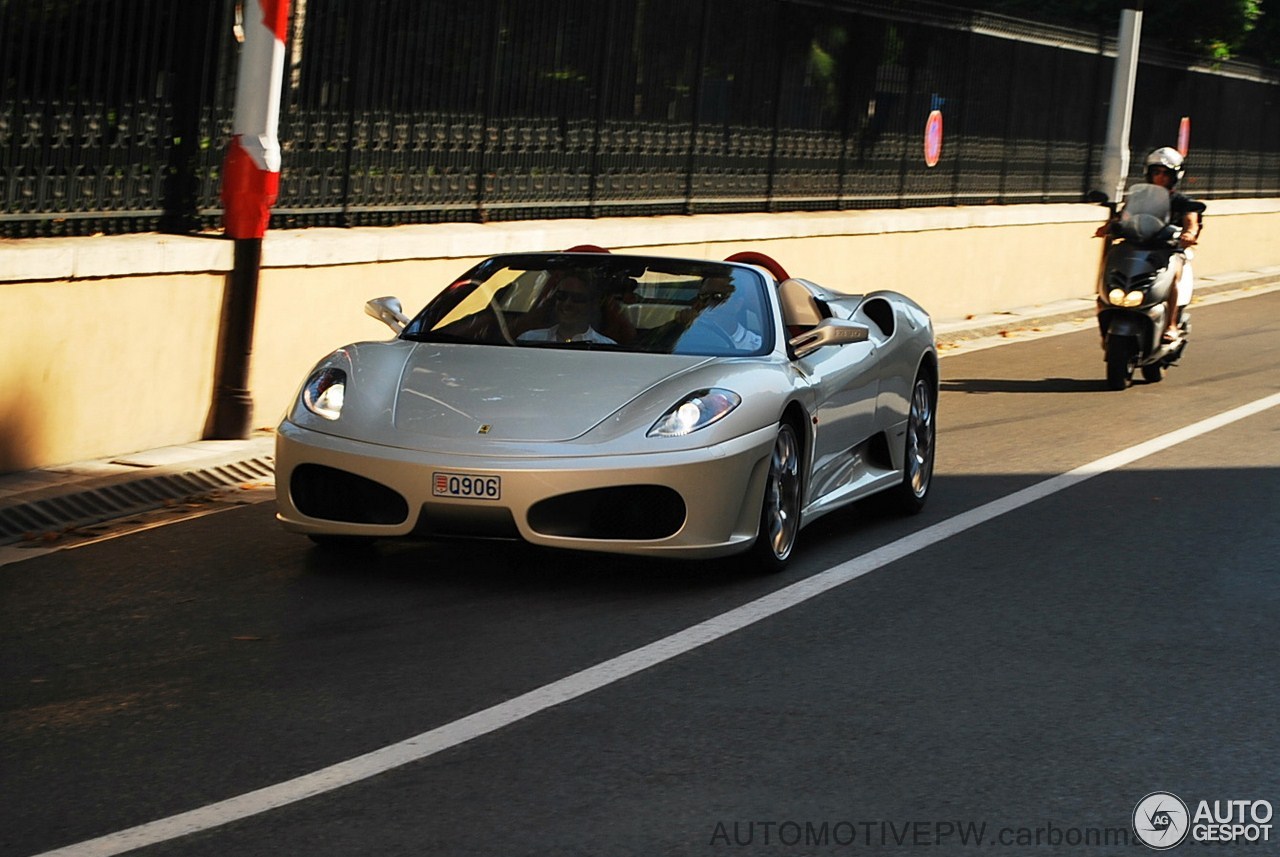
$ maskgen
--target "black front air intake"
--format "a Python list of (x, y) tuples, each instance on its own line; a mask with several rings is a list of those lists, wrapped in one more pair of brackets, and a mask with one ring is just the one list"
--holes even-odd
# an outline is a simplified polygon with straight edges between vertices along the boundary
[(290, 479), (290, 495), (295, 507), (307, 517), (350, 523), (393, 525), (404, 522), (408, 515), (408, 504), (400, 494), (384, 485), (364, 477), (338, 469), (316, 464), (303, 464), (295, 468)]
[(650, 485), (635, 485), (592, 489), (558, 496), (541, 501), (530, 508), (528, 516), (529, 526), (537, 532), (552, 536), (608, 540), (655, 540), (671, 537), (683, 526), (687, 510), (681, 495), (668, 487)]

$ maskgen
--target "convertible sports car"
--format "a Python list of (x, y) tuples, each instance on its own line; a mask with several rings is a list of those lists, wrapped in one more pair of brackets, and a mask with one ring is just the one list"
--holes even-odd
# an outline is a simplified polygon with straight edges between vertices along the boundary
[(482, 262), (445, 289), (410, 321), (394, 297), (371, 300), (365, 309), (398, 334), (391, 341), (350, 344), (323, 359), (308, 376), (277, 434), (277, 515), (284, 527), (326, 545), (388, 537), (518, 538), (551, 547), (684, 558), (710, 557), (750, 551), (764, 568), (780, 569), (790, 557), (800, 528), (828, 512), (878, 492), (906, 514), (919, 511), (929, 494), (935, 453), (938, 365), (931, 320), (922, 308), (894, 291), (844, 296), (792, 277), (766, 255), (745, 252), (722, 262), (597, 252), (506, 254)]

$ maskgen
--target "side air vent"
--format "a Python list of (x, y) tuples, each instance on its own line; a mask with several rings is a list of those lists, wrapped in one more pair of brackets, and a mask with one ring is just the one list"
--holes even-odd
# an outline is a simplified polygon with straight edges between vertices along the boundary
[(887, 300), (873, 299), (866, 302), (859, 307), (859, 313), (863, 315), (878, 327), (885, 337), (892, 336), (895, 328), (895, 321), (893, 309)]

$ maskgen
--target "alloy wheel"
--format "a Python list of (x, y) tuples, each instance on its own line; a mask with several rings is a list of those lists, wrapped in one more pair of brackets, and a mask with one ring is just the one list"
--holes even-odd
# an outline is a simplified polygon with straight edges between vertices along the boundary
[(767, 556), (778, 564), (785, 562), (791, 554), (800, 526), (801, 488), (799, 449), (794, 430), (789, 424), (781, 424), (779, 428), (772, 454), (762, 510), (760, 539)]
[(913, 392), (907, 429), (905, 467), (905, 484), (917, 502), (923, 501), (928, 492), (933, 471), (936, 433), (935, 414), (932, 392), (926, 379), (922, 377), (916, 380)]

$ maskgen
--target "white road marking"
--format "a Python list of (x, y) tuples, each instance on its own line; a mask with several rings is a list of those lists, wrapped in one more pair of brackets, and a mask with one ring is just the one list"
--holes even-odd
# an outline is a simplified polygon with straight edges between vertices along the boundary
[(1085, 481), (1279, 405), (1279, 392), (1099, 459), (929, 527), (664, 638), (484, 710), (397, 743), (290, 780), (152, 822), (48, 852), (36, 857), (105, 857), (164, 842), (233, 822), (332, 791), (426, 758), (498, 730), (550, 708), (592, 692), (715, 641), (969, 529)]

